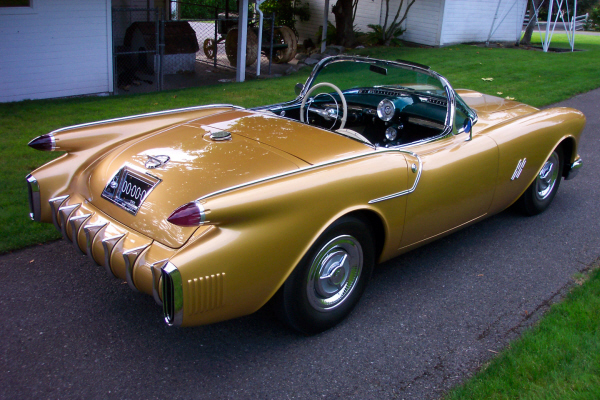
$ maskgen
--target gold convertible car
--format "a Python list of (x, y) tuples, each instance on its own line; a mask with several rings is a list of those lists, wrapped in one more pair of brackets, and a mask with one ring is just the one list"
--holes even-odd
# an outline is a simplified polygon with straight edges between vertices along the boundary
[(544, 211), (552, 202), (562, 178), (573, 178), (583, 163), (576, 150), (586, 120), (582, 112), (567, 108), (538, 109), (524, 104), (468, 90), (454, 90), (445, 78), (423, 65), (346, 56), (322, 59), (304, 84), (295, 85), (298, 95), (293, 101), (250, 109), (229, 105), (200, 106), (90, 123), (60, 129), (32, 140), (28, 145), (37, 150), (66, 152), (62, 156), (27, 175), (32, 220), (53, 223), (74, 246), (113, 276), (125, 280), (133, 290), (150, 294), (162, 306), (166, 324), (180, 326), (207, 324), (253, 313), (268, 302), (288, 325), (309, 335), (333, 327), (352, 311), (365, 289), (375, 265), (501, 211), (515, 202), (529, 216)]

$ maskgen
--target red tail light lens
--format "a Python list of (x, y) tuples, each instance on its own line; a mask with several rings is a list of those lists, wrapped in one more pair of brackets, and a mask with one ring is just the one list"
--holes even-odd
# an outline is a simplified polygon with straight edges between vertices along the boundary
[(56, 147), (56, 142), (54, 136), (50, 134), (44, 134), (32, 140), (27, 145), (37, 150), (46, 151), (54, 151)]
[(198, 226), (202, 224), (205, 220), (205, 214), (204, 209), (202, 205), (196, 202), (190, 202), (176, 209), (167, 219), (167, 221), (175, 225), (186, 227)]

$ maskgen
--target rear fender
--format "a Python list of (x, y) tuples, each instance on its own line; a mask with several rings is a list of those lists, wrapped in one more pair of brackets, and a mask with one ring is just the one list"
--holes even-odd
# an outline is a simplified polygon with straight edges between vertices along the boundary
[[(218, 195), (205, 201), (206, 221), (214, 226), (210, 233), (197, 238), (193, 237), (171, 260), (181, 273), (184, 299), (183, 325), (205, 324), (249, 314), (255, 311), (267, 302), (285, 281), (304, 255), (325, 229), (341, 216), (364, 209), (380, 217), (385, 231), (385, 243), (383, 253), (397, 248), (401, 238), (406, 202), (405, 195), (369, 205), (371, 200), (408, 188), (407, 165), (404, 155), (400, 153), (371, 155), (332, 166), (323, 167)], [(219, 276), (221, 308), (207, 311), (195, 288), (198, 283)]]
[(565, 162), (575, 159), (580, 136), (585, 124), (585, 116), (577, 110), (562, 107), (542, 110), (492, 127), (485, 134), (496, 141), (499, 151), (499, 169), (497, 181), (497, 187), (491, 209), (491, 213), (499, 212), (516, 201), (533, 181), (550, 155), (559, 145), (565, 141), (570, 144), (570, 154), (566, 155)]

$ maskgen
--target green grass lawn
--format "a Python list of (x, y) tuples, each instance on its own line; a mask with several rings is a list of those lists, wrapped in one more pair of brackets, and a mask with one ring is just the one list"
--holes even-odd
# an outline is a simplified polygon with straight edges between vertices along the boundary
[(450, 392), (445, 400), (484, 399), (529, 399), (549, 400), (584, 399), (595, 400), (600, 399), (600, 269), (592, 273), (588, 282), (572, 291), (563, 302), (554, 305), (551, 309), (537, 325), (523, 334), (521, 338), (511, 344), (509, 349), (503, 352), (486, 367), (463, 385)]
[[(0, 178), (4, 185), (0, 193), (0, 253), (59, 237), (51, 225), (29, 222), (24, 178), (25, 174), (60, 154), (35, 151), (26, 146), (27, 142), (37, 136), (64, 126), (140, 113), (211, 103), (230, 103), (249, 107), (285, 101), (295, 97), (293, 89), (295, 83), (306, 79), (309, 71), (303, 70), (295, 75), (276, 79), (248, 81), (242, 84), (229, 83), (190, 89), (150, 94), (19, 102), (0, 105)], [(542, 106), (559, 101), (600, 86), (598, 63), (600, 59), (600, 36), (577, 36), (576, 47), (587, 51), (571, 53), (547, 53), (514, 49), (494, 48), (490, 49), (467, 45), (431, 49), (410, 47), (390, 48), (369, 48), (358, 50), (357, 54), (393, 60), (402, 59), (426, 64), (447, 77), (455, 88), (468, 88), (491, 94), (501, 93), (534, 106)], [(554, 35), (553, 46), (566, 44), (566, 35)], [(495, 78), (490, 83), (480, 78)]]

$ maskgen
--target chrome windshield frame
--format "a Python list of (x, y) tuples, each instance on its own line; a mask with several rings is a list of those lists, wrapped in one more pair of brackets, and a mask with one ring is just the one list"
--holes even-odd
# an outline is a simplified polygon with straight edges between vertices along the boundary
[[(265, 106), (257, 107), (251, 110), (261, 110), (281, 108), (294, 105), (302, 101), (308, 92), (314, 81), (322, 70), (327, 66), (334, 63), (345, 62), (354, 62), (370, 64), (383, 63), (396, 67), (417, 71), (432, 77), (440, 81), (446, 93), (447, 101), (447, 110), (444, 130), (440, 134), (430, 138), (394, 147), (394, 148), (409, 147), (429, 142), (452, 135), (458, 135), (462, 133), (461, 128), (456, 126), (455, 121), (456, 100), (457, 94), (445, 77), (432, 70), (428, 66), (401, 60), (395, 61), (383, 60), (367, 57), (343, 55), (324, 58), (318, 62), (309, 76), (306, 81), (303, 88), (295, 99), (285, 102)], [(477, 122), (477, 115), (475, 111), (467, 106), (474, 116), (473, 125)]]

